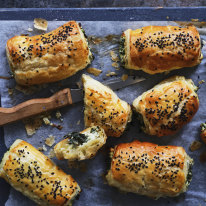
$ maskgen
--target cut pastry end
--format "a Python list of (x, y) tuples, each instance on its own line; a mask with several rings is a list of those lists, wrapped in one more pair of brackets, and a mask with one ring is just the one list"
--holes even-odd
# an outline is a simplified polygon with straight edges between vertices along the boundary
[(96, 80), (87, 75), (82, 75), (82, 79), (84, 88), (84, 117), (85, 126), (88, 127), (95, 125), (101, 126), (104, 129), (107, 136), (120, 137), (126, 129), (127, 125), (131, 121), (132, 111), (130, 105), (126, 102), (122, 100), (108, 87)]
[(106, 142), (107, 137), (104, 131), (104, 129), (99, 126), (93, 126), (91, 127), (86, 129), (79, 133), (78, 132), (74, 132), (65, 136), (66, 138), (57, 144), (54, 148), (55, 153), (57, 158), (61, 160), (63, 159), (67, 159), (72, 161), (77, 160), (82, 160), (89, 159), (95, 156), (97, 152)]

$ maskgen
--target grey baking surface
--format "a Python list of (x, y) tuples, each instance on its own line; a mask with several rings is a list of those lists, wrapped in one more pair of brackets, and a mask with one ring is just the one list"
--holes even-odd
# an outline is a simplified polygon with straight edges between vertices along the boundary
[[(72, 175), (76, 181), (80, 184), (82, 191), (78, 200), (73, 204), (83, 206), (104, 205), (116, 205), (120, 206), (131, 205), (159, 205), (205, 205), (206, 193), (206, 186), (205, 182), (206, 176), (206, 165), (199, 162), (199, 154), (206, 149), (204, 145), (199, 151), (193, 152), (189, 152), (189, 145), (194, 140), (199, 140), (199, 124), (206, 120), (205, 113), (206, 100), (205, 95), (206, 84), (202, 84), (199, 91), (200, 107), (197, 113), (190, 123), (183, 127), (176, 135), (159, 138), (146, 135), (140, 132), (135, 120), (133, 122), (125, 133), (121, 138), (115, 138), (109, 137), (105, 146), (93, 159), (81, 162), (79, 168), (69, 168), (67, 161), (60, 161), (53, 159), (64, 171)], [(162, 145), (174, 145), (183, 146), (190, 156), (194, 159), (195, 163), (193, 169), (193, 179), (188, 191), (186, 193), (174, 198), (162, 198), (156, 201), (152, 199), (134, 194), (129, 193), (127, 194), (119, 192), (116, 188), (109, 187), (105, 182), (103, 177), (108, 168), (108, 148), (121, 142), (129, 142), (135, 139), (152, 142)], [(150, 24), (157, 25), (161, 25), (176, 24), (173, 22), (100, 22), (81, 22), (88, 36), (100, 37), (104, 41), (98, 45), (90, 44), (95, 57), (91, 67), (95, 67), (103, 70), (102, 74), (95, 79), (102, 81), (116, 77), (105, 77), (108, 71), (115, 71), (120, 76), (126, 73), (130, 74), (130, 72), (121, 67), (119, 71), (111, 66), (110, 50), (118, 51), (118, 39), (122, 31), (129, 28), (133, 29)], [(56, 136), (56, 142), (60, 141), (66, 133), (74, 131), (80, 131), (84, 128), (83, 117), (83, 102), (63, 108), (60, 110), (64, 120), (61, 124), (64, 128), (60, 131), (49, 126), (43, 125), (32, 137), (28, 137), (22, 122), (14, 123), (4, 127), (5, 141), (7, 148), (18, 138), (25, 140), (37, 147), (42, 146), (42, 142), (51, 134)], [(196, 84), (202, 79), (206, 80), (205, 67), (206, 60), (204, 58), (202, 62), (199, 66), (193, 68), (189, 68), (173, 71), (167, 75), (162, 74), (151, 76), (139, 71), (132, 72), (132, 74), (146, 77), (151, 79), (118, 91), (118, 96), (130, 103), (139, 95), (143, 92), (149, 89), (161, 80), (173, 75), (183, 75), (192, 79)], [(9, 67), (6, 58), (4, 48), (7, 40), (13, 36), (28, 33), (28, 27), (33, 27), (33, 22), (19, 21), (0, 21), (1, 28), (0, 35), (0, 54), (1, 58), (0, 71), (1, 76), (8, 75)], [(33, 95), (26, 95), (15, 90), (12, 96), (8, 96), (8, 88), (14, 88), (15, 84), (14, 80), (1, 80), (1, 99), (3, 107), (11, 107), (25, 100), (38, 97), (47, 97), (51, 95), (51, 87), (54, 91), (59, 89), (57, 83), (50, 84), (45, 88)], [(6, 204), (8, 206), (28, 205), (32, 206), (36, 204), (13, 189), (11, 189), (9, 199)], [(78, 73), (74, 76), (61, 82), (73, 84), (81, 79), (81, 73), (86, 73), (86, 69)], [(62, 22), (49, 22), (49, 31), (64, 23)], [(115, 35), (112, 42), (107, 40), (106, 36), (111, 34)], [(51, 122), (60, 123), (55, 117), (55, 112), (53, 112)], [(205, 29), (200, 29), (201, 36), (204, 40)], [(206, 56), (206, 47), (202, 47), (203, 55)], [(39, 32), (33, 31), (30, 35), (36, 34)], [(80, 120), (80, 124), (76, 123)]]

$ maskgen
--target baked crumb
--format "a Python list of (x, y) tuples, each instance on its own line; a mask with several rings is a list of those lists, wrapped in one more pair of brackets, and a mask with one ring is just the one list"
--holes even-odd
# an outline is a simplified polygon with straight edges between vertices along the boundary
[(41, 146), (43, 147), (38, 147), (38, 150), (41, 151), (47, 151), (47, 147), (46, 149), (45, 145)]
[(13, 95), (14, 91), (14, 89), (10, 88), (8, 88), (8, 93), (11, 97)]
[(42, 122), (43, 122), (41, 117), (38, 115), (38, 116), (30, 118), (24, 119), (23, 122), (25, 124), (25, 128), (27, 133), (27, 135), (31, 136), (36, 133), (36, 131), (40, 126), (41, 128)]
[(52, 147), (55, 142), (55, 136), (51, 135), (50, 134), (48, 138), (46, 138), (45, 143), (47, 145), (51, 147), (51, 145)]
[(123, 74), (121, 78), (124, 82), (125, 81), (128, 79), (128, 74)]
[(49, 121), (48, 117), (44, 117), (43, 120), (44, 124), (46, 125), (50, 125), (50, 119)]
[(56, 111), (56, 118), (59, 119), (60, 119), (62, 115), (61, 115), (60, 111)]
[(34, 21), (34, 28), (37, 28), (35, 29), (46, 31), (48, 26), (48, 24), (47, 20), (40, 18), (35, 18)]
[(198, 82), (198, 84), (202, 84), (205, 83), (205, 80), (202, 80)]
[(119, 59), (117, 54), (113, 51), (110, 51), (110, 54), (112, 61), (117, 62), (121, 60)]
[(196, 140), (192, 142), (190, 146), (190, 150), (192, 151), (196, 151), (196, 150), (200, 149), (200, 148), (202, 145), (202, 143), (198, 141), (196, 141)]
[(166, 19), (169, 19), (169, 16), (167, 16)]
[(112, 63), (112, 66), (115, 68), (119, 68), (119, 64), (117, 62), (113, 62), (115, 63)]
[(80, 120), (78, 120), (77, 125), (80, 125)]
[(99, 76), (102, 72), (102, 70), (95, 68), (89, 68), (88, 67), (87, 72), (94, 75), (95, 76)]
[(28, 32), (32, 32), (34, 30), (32, 28), (28, 28), (27, 30)]
[(108, 77), (116, 76), (118, 75), (114, 72), (110, 72), (105, 75)]

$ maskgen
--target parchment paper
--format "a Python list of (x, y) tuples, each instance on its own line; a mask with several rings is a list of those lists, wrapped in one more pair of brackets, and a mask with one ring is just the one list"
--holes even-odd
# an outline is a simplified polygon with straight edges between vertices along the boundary
[[(190, 123), (183, 127), (176, 135), (159, 138), (146, 135), (140, 131), (135, 120), (121, 138), (108, 138), (106, 145), (98, 153), (93, 159), (84, 161), (78, 164), (77, 168), (69, 168), (67, 161), (60, 161), (55, 158), (52, 160), (66, 172), (72, 175), (76, 181), (80, 184), (82, 191), (78, 200), (74, 202), (74, 205), (85, 206), (116, 205), (120, 206), (131, 205), (143, 205), (147, 206), (158, 205), (162, 206), (167, 204), (172, 206), (175, 205), (205, 205), (206, 193), (206, 165), (199, 162), (200, 153), (206, 149), (204, 145), (200, 150), (193, 152), (189, 151), (189, 145), (195, 140), (200, 140), (199, 136), (201, 123), (206, 120), (205, 110), (206, 102), (205, 94), (206, 85), (202, 83), (200, 91), (198, 91), (200, 103), (200, 108)], [(109, 187), (104, 180), (104, 175), (109, 167), (108, 151), (110, 147), (121, 142), (129, 142), (135, 139), (152, 142), (162, 145), (174, 145), (183, 146), (189, 155), (193, 158), (195, 163), (193, 167), (193, 178), (190, 187), (186, 193), (174, 198), (162, 198), (156, 201), (152, 199), (134, 194), (128, 193), (128, 194), (119, 192), (116, 188)], [(120, 76), (123, 74), (130, 74), (142, 76), (150, 79), (135, 85), (117, 91), (118, 96), (130, 103), (139, 95), (152, 87), (161, 80), (173, 75), (183, 75), (193, 79), (196, 85), (201, 79), (206, 80), (205, 66), (206, 60), (204, 58), (201, 64), (193, 68), (189, 68), (173, 71), (168, 74), (160, 74), (152, 76), (140, 71), (129, 71), (121, 67), (117, 71), (112, 65), (112, 61), (110, 55), (111, 50), (117, 52), (118, 48), (118, 42), (117, 40), (123, 31), (129, 28), (134, 29), (148, 25), (176, 25), (176, 23), (163, 21), (159, 22), (100, 22), (81, 22), (88, 36), (100, 37), (104, 41), (98, 44), (90, 44), (92, 51), (95, 55), (95, 59), (89, 67), (93, 67), (104, 70), (98, 77), (91, 76), (100, 81), (111, 79), (117, 77), (105, 77), (109, 70), (114, 71)], [(14, 123), (4, 127), (5, 141), (7, 148), (18, 138), (25, 140), (36, 147), (41, 147), (47, 137), (51, 134), (56, 137), (56, 144), (66, 133), (74, 131), (80, 131), (84, 128), (83, 115), (83, 102), (60, 109), (62, 115), (64, 120), (62, 123), (55, 118), (55, 112), (53, 112), (51, 121), (63, 126), (62, 131), (43, 124), (31, 138), (27, 136), (23, 122)], [(6, 58), (5, 51), (6, 41), (13, 36), (28, 33), (27, 28), (33, 28), (33, 22), (13, 21), (0, 21), (0, 55), (1, 59), (0, 70), (0, 76), (7, 76), (9, 68)], [(15, 90), (12, 96), (8, 94), (8, 88), (15, 88), (15, 80), (1, 80), (1, 95), (2, 107), (10, 107), (29, 99), (40, 97), (47, 97), (53, 94), (51, 91), (57, 91), (59, 88), (57, 83), (48, 84), (45, 88), (34, 94), (30, 95), (26, 95)], [(32, 206), (36, 204), (13, 189), (11, 189), (10, 196), (5, 206)], [(87, 73), (85, 69), (72, 77), (62, 81), (62, 85), (68, 83), (73, 84), (80, 80), (82, 73)], [(48, 24), (49, 31), (64, 23), (65, 22), (57, 22), (53, 21)], [(206, 38), (205, 28), (199, 28), (202, 39)], [(32, 31), (29, 35), (36, 35), (39, 31)], [(205, 45), (202, 50), (205, 57), (206, 55)], [(113, 41), (108, 40), (111, 34), (116, 36), (112, 36)], [(51, 149), (47, 146), (47, 150)], [(80, 124), (77, 123), (80, 119)]]

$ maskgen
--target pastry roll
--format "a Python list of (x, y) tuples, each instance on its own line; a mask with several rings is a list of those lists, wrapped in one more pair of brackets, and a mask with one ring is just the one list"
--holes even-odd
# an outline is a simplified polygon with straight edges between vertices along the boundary
[(71, 21), (66, 23), (58, 28), (48, 33), (31, 37), (27, 36), (16, 36), (12, 38), (7, 41), (6, 50), (8, 60), (11, 69), (18, 84), (25, 85), (29, 85), (40, 84), (44, 83), (53, 82), (64, 79), (73, 75), (80, 70), (84, 69), (87, 65), (91, 63), (92, 57), (84, 31), (78, 23), (74, 21)]
[(200, 63), (203, 56), (201, 52), (201, 45), (200, 36), (197, 30), (194, 26), (183, 28), (176, 26), (147, 26), (136, 30), (129, 29), (123, 32), (120, 42), (120, 55), (122, 64), (128, 69), (141, 70), (145, 72), (150, 74), (154, 74), (177, 69), (185, 67), (192, 67)]
[(192, 170), (193, 160), (187, 155), (185, 151), (182, 147), (174, 146), (159, 146), (155, 144), (146, 142), (134, 141), (130, 143), (123, 143), (116, 146), (112, 151), (112, 158), (111, 167), (106, 177), (107, 181), (110, 186), (114, 186), (123, 191), (136, 193), (141, 195), (145, 195), (157, 199), (161, 197), (169, 196), (172, 197), (177, 196), (181, 193), (185, 192), (192, 179)]
[(84, 104), (85, 108), (84, 113), (84, 118), (85, 126), (88, 127), (95, 125), (101, 126), (105, 131), (108, 137), (109, 136), (117, 137), (121, 136), (125, 129), (126, 129), (127, 123), (131, 121), (132, 112), (129, 104), (119, 98), (111, 89), (97, 81), (93, 79), (87, 75), (83, 75), (82, 77), (84, 88), (84, 94), (85, 92), (84, 100)]
[(54, 151), (56, 155), (57, 158), (61, 160), (63, 159), (67, 159), (72, 161), (77, 160), (83, 160), (88, 159), (94, 157), (97, 152), (106, 142), (107, 137), (104, 131), (101, 127), (97, 126), (93, 126), (93, 127), (88, 128), (79, 133), (78, 132), (74, 132), (65, 136), (65, 139), (60, 142), (54, 147)]
[(75, 180), (71, 176), (66, 174), (58, 167), (46, 156), (40, 152), (28, 143), (22, 140), (18, 139), (13, 144), (8, 152), (6, 152), (4, 156), (0, 165), (0, 177), (4, 178), (10, 185), (38, 204), (42, 206), (67, 206), (71, 204), (75, 197), (79, 194), (81, 190), (79, 186)]
[(161, 82), (151, 89), (145, 92), (134, 100), (133, 105), (134, 109), (137, 113), (140, 125), (143, 131), (148, 134), (153, 135), (159, 136), (171, 135), (177, 132), (182, 126), (186, 124), (190, 121), (197, 111), (199, 106), (199, 101), (198, 96), (196, 92), (197, 88), (191, 79), (186, 79), (182, 76), (174, 76)]

